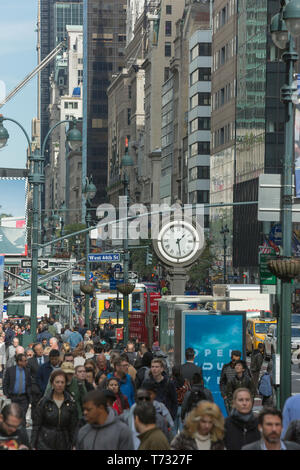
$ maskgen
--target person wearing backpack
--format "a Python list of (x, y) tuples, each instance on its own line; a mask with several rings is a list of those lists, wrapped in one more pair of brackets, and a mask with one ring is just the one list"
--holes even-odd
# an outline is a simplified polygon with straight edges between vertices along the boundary
[(258, 385), (258, 389), (259, 393), (262, 397), (262, 406), (268, 405), (269, 406), (273, 406), (273, 394), (272, 383), (272, 379), (271, 375), (272, 367), (271, 363), (269, 363), (267, 369), (267, 370), (261, 377)]
[(203, 400), (211, 402), (214, 402), (212, 394), (209, 389), (205, 388), (202, 383), (202, 377), (199, 373), (195, 373), (192, 379), (191, 389), (185, 393), (184, 399), (181, 408), (181, 418), (183, 422), (186, 416), (192, 409), (196, 407), (199, 402)]
[(182, 431), (183, 426), (181, 418), (181, 407), (186, 393), (190, 388), (189, 382), (182, 377), (181, 372), (181, 366), (175, 366), (172, 368), (172, 372), (171, 381), (173, 382), (176, 389), (177, 397), (177, 403), (178, 405), (177, 414), (174, 421), (174, 429), (175, 435), (178, 431)]

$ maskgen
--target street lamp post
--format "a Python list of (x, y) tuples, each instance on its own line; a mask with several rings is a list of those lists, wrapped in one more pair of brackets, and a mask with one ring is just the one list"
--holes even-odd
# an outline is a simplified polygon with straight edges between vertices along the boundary
[[(123, 168), (123, 175), (124, 195), (126, 199), (126, 206), (128, 209), (128, 199), (129, 193), (128, 189), (129, 183), (129, 178), (127, 173), (125, 169), (134, 165), (133, 161), (131, 157), (128, 153), (128, 149), (126, 146), (125, 154), (122, 158), (121, 163), (121, 168)], [(127, 285), (129, 280), (129, 260), (128, 237), (128, 219), (125, 222), (125, 235), (123, 240), (124, 260), (123, 273), (124, 271), (124, 285)], [(128, 341), (129, 337), (129, 323), (128, 318), (129, 310), (128, 293), (123, 293), (123, 316), (124, 334), (123, 332), (124, 340), (124, 344), (126, 345)]]
[(223, 235), (223, 283), (226, 284), (227, 280), (227, 264), (226, 260), (227, 256), (227, 234), (229, 234), (229, 230), (226, 223), (226, 225), (224, 227), (222, 224), (222, 230), (221, 228), (220, 234)]
[(33, 154), (29, 136), (22, 125), (14, 119), (0, 115), (0, 149), (6, 145), (9, 135), (3, 125), (3, 121), (11, 121), (21, 128), (28, 142), (29, 154), (29, 173), (28, 180), (32, 188), (32, 221), (31, 254), (32, 259), (31, 278), (31, 311), (30, 315), (31, 329), (31, 339), (35, 343), (37, 334), (37, 308), (38, 286), (38, 251), (39, 247), (38, 243), (39, 233), (39, 202), (40, 188), (44, 183), (45, 179), (44, 174), (44, 158), (45, 150), (48, 138), (55, 128), (64, 123), (69, 123), (71, 127), (67, 134), (67, 140), (72, 150), (77, 150), (81, 145), (81, 133), (76, 127), (77, 120), (73, 119), (73, 121), (65, 120), (58, 122), (50, 129), (45, 138), (42, 145), (41, 154), (36, 149)]
[[(85, 198), (86, 202), (86, 215), (85, 219), (87, 228), (91, 226), (91, 222), (92, 218), (89, 210), (91, 206), (91, 200), (95, 197), (97, 190), (95, 186), (92, 181), (92, 175), (90, 178), (86, 178), (85, 184), (84, 184), (82, 189), (82, 193)], [(90, 265), (88, 257), (90, 249), (90, 243), (89, 232), (86, 232), (86, 238), (85, 242), (86, 256), (85, 282), (87, 286), (89, 284), (90, 272)], [(85, 324), (89, 325), (90, 322), (89, 317), (89, 312), (90, 294), (86, 292), (85, 297)]]
[[(281, 89), (281, 100), (285, 105), (285, 152), (283, 164), (282, 183), (281, 208), (282, 240), (282, 256), (290, 258), (292, 254), (291, 246), (292, 232), (293, 175), (294, 139), (294, 114), (292, 98), (296, 90), (293, 84), (294, 65), (298, 58), (298, 54), (294, 51), (294, 41), (292, 35), (296, 36), (300, 34), (300, 0), (290, 0), (292, 1), (281, 0), (281, 7), (280, 12), (273, 17), (271, 23), (271, 30), (272, 38), (276, 46), (285, 50), (282, 55), (282, 59), (286, 62), (286, 82)], [(281, 286), (279, 323), (278, 328), (279, 347), (277, 351), (280, 355), (280, 403), (277, 405), (282, 409), (286, 400), (291, 394), (291, 328), (292, 290), (291, 281), (286, 280), (282, 280)]]

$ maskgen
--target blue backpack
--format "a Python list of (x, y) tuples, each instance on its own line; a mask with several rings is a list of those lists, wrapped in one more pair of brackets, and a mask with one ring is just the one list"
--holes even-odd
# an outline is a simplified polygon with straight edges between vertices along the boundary
[(272, 395), (272, 391), (271, 378), (270, 374), (266, 373), (261, 377), (258, 389), (259, 393), (263, 396), (268, 397)]

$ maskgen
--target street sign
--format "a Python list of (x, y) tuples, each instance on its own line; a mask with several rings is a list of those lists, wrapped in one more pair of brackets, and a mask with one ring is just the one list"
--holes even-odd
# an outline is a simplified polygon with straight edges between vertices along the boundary
[(117, 289), (117, 285), (124, 282), (124, 280), (117, 280), (113, 278), (110, 278), (109, 280), (110, 286), (110, 290), (115, 290)]
[(119, 262), (120, 260), (120, 253), (103, 253), (99, 254), (89, 254), (88, 257), (88, 261), (91, 262)]
[[(259, 176), (258, 205), (258, 220), (261, 221), (280, 222), (281, 208), (281, 186), (282, 188), (281, 175), (279, 174), (263, 174)], [(300, 204), (293, 199), (292, 210), (292, 222), (300, 222)], [(293, 192), (294, 190), (294, 184), (293, 186)]]
[[(38, 267), (41, 269), (47, 269), (49, 266), (49, 260), (47, 259), (39, 259), (38, 262)], [(22, 260), (21, 261), (21, 268), (32, 268), (32, 259), (24, 259)]]
[(128, 278), (131, 279), (138, 279), (138, 273), (136, 272), (129, 271), (128, 274)]
[(115, 272), (114, 275), (114, 279), (117, 280), (123, 280), (124, 278), (124, 273), (122, 272)]
[(113, 267), (114, 271), (120, 273), (121, 273), (123, 269), (121, 264), (115, 264)]
[(267, 264), (269, 260), (274, 259), (275, 253), (275, 252), (273, 252), (274, 254), (269, 255), (265, 254), (260, 254), (259, 257), (260, 282), (261, 285), (276, 285), (277, 283), (277, 279), (275, 275), (271, 273), (271, 272)]

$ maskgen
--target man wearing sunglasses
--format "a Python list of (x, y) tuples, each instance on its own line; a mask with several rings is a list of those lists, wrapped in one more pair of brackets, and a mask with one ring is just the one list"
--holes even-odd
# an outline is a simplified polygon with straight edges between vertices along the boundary
[(26, 429), (22, 424), (23, 415), (22, 410), (19, 405), (15, 403), (12, 403), (3, 407), (0, 416), (0, 449), (11, 449), (26, 450), (30, 448), (29, 440)]
[(136, 403), (131, 406), (127, 420), (127, 423), (133, 434), (134, 448), (136, 451), (140, 445), (140, 440), (138, 437), (139, 433), (135, 426), (135, 422), (134, 411), (137, 405), (145, 403), (149, 403), (154, 406), (155, 410), (156, 427), (160, 429), (164, 434), (169, 442), (173, 436), (169, 433), (168, 423), (164, 416), (161, 415), (157, 410), (155, 404), (156, 402), (152, 399), (153, 397), (150, 391), (145, 389), (139, 389), (136, 393)]

